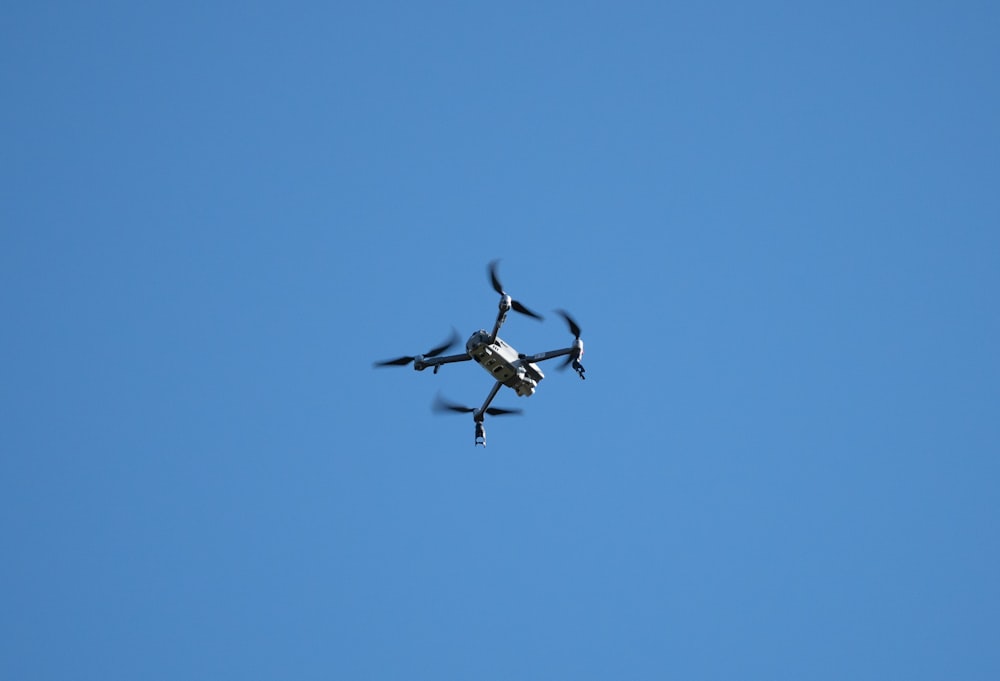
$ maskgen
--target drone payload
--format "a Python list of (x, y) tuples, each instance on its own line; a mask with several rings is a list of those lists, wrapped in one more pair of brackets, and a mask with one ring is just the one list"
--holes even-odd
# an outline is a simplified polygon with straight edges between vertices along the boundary
[(459, 335), (455, 329), (447, 341), (421, 355), (407, 356), (375, 363), (375, 367), (404, 366), (412, 363), (415, 370), (422, 371), (431, 366), (436, 374), (442, 365), (474, 360), (492, 376), (496, 383), (481, 406), (476, 408), (453, 404), (438, 396), (432, 408), (439, 412), (472, 413), (475, 424), (475, 445), (486, 445), (484, 421), (486, 415), (521, 414), (521, 409), (508, 409), (489, 406), (502, 387), (507, 386), (519, 396), (528, 397), (534, 394), (539, 384), (545, 377), (537, 363), (559, 357), (566, 357), (558, 368), (563, 369), (571, 365), (581, 378), (585, 379), (585, 369), (580, 362), (583, 352), (580, 327), (565, 310), (555, 310), (567, 324), (574, 340), (570, 347), (528, 355), (520, 353), (498, 336), (510, 310), (539, 320), (543, 318), (506, 293), (497, 274), (498, 259), (487, 266), (493, 288), (500, 296), (499, 311), (492, 331), (478, 330), (468, 338), (464, 353), (441, 356), (459, 342)]

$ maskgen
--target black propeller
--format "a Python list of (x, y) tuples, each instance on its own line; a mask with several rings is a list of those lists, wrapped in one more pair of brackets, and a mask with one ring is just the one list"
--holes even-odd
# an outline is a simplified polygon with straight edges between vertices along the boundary
[[(574, 345), (580, 342), (581, 331), (579, 326), (571, 316), (564, 310), (555, 310), (566, 322), (572, 335), (574, 335), (575, 341)], [(562, 370), (568, 367), (574, 360), (578, 360), (581, 354), (578, 350), (568, 356), (557, 368)]]
[(581, 331), (578, 325), (566, 311), (562, 310), (555, 310), (567, 322), (570, 332), (574, 335), (575, 339), (579, 340), (581, 335)]
[[(497, 273), (497, 266), (500, 260), (493, 260), (489, 265), (489, 272), (492, 285), (495, 291), (502, 296), (508, 296), (499, 280)], [(532, 311), (516, 300), (511, 299), (511, 308), (520, 313), (534, 318), (539, 320), (543, 320), (542, 316)]]
[[(469, 407), (452, 403), (447, 401), (439, 395), (432, 406), (432, 410), (439, 413), (449, 411), (460, 413), (474, 413), (478, 409)], [(496, 407), (488, 407), (485, 413), (489, 415), (507, 415), (522, 414), (522, 409), (512, 409)]]
[(454, 346), (459, 340), (459, 334), (454, 328), (451, 335), (447, 341), (441, 345), (430, 350), (422, 355), (414, 356), (405, 356), (390, 360), (374, 363), (374, 367), (399, 366), (406, 366), (418, 358), (433, 358), (445, 352)]

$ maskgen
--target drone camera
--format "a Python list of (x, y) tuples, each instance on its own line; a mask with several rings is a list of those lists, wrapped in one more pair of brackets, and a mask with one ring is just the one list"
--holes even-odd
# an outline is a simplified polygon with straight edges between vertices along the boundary
[(538, 385), (537, 380), (528, 376), (525, 368), (522, 366), (518, 368), (516, 373), (517, 381), (514, 387), (518, 396), (525, 397), (533, 395)]

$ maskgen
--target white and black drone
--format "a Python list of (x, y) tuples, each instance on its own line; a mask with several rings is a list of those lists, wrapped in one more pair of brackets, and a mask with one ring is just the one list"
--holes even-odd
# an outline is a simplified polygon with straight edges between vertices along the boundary
[(438, 396), (434, 404), (434, 411), (445, 412), (472, 413), (475, 424), (475, 445), (486, 445), (484, 421), (486, 415), (520, 414), (521, 410), (489, 406), (501, 388), (506, 385), (522, 397), (532, 396), (544, 375), (536, 363), (559, 357), (565, 357), (560, 369), (572, 366), (582, 380), (586, 371), (580, 361), (584, 351), (580, 328), (570, 315), (561, 309), (556, 311), (566, 322), (574, 339), (570, 347), (528, 355), (520, 353), (497, 336), (510, 309), (542, 321), (541, 316), (527, 308), (504, 291), (497, 275), (498, 260), (493, 260), (488, 268), (492, 286), (500, 296), (499, 311), (492, 332), (480, 329), (467, 339), (465, 353), (440, 356), (452, 348), (460, 339), (456, 330), (445, 343), (421, 355), (401, 357), (375, 363), (375, 367), (404, 366), (412, 363), (415, 370), (421, 371), (432, 366), (435, 374), (442, 365), (474, 360), (487, 371), (496, 382), (479, 409), (451, 403)]

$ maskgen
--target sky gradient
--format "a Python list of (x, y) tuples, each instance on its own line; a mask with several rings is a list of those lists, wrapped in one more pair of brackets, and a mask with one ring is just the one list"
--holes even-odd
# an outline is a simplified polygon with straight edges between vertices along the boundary
[[(998, 679), (1000, 675), (1000, 497), (1000, 310), (1000, 91), (1000, 11), (986, 3), (707, 3), (685, 8), (653, 3), (411, 4), (405, 3), (31, 4), (0, 11), (0, 301), (4, 366), (0, 395), (0, 677), (12, 679), (663, 679)], [(530, 399), (504, 391), (494, 403), (526, 414), (487, 420), (488, 448), (474, 448), (471, 417), (431, 415), (434, 395), (477, 406), (492, 382), (471, 362), (429, 371), (372, 368), (372, 361), (427, 351), (456, 327), (463, 337), (493, 324), (497, 300), (485, 270), (498, 257), (505, 289), (547, 320), (510, 316), (501, 336), (523, 353), (563, 347), (572, 339), (552, 310), (567, 308), (583, 328), (587, 381), (543, 364), (546, 377)]]

